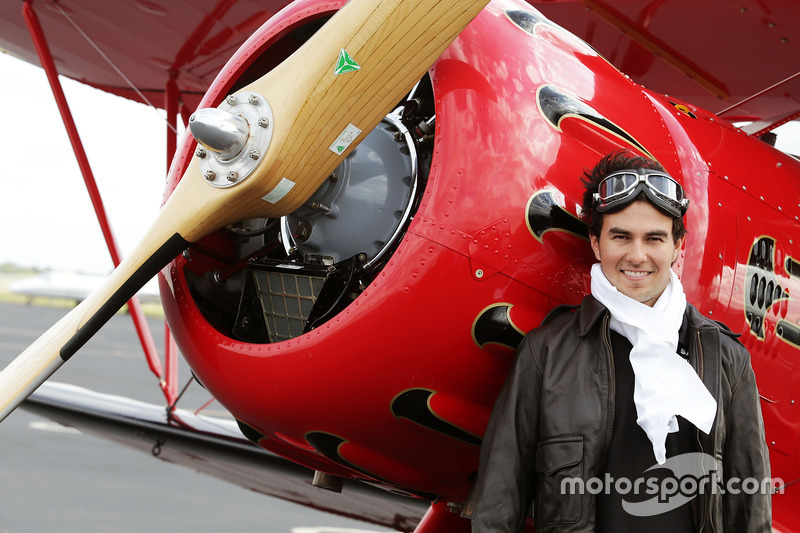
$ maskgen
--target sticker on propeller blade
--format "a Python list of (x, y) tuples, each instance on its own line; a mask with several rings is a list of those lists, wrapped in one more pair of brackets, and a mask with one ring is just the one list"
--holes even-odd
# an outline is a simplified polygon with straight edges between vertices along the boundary
[(343, 49), (341, 49), (335, 67), (334, 74), (336, 75), (353, 72), (361, 69), (361, 67), (350, 54)]
[(360, 134), (361, 130), (352, 124), (349, 124), (329, 148), (330, 150), (340, 156)]
[(282, 178), (278, 185), (269, 193), (265, 196), (262, 199), (272, 204), (275, 204), (281, 200), (289, 193), (296, 183), (286, 178)]

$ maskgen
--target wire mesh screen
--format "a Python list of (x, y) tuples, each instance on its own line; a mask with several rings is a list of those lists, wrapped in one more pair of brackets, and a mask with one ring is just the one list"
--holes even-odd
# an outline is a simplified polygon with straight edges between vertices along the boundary
[(313, 276), (283, 272), (255, 270), (253, 274), (256, 287), (261, 304), (269, 336), (271, 342), (279, 342), (300, 336), (304, 331), (309, 315), (325, 281), (325, 277)]

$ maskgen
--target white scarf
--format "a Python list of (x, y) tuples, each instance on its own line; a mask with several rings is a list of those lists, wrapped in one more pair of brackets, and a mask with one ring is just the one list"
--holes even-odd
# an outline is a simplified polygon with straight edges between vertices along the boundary
[(676, 415), (680, 415), (708, 435), (716, 415), (716, 402), (690, 364), (676, 353), (680, 328), (686, 306), (686, 300), (682, 285), (676, 274), (670, 269), (670, 282), (652, 308), (620, 293), (607, 279), (603, 273), (600, 264), (594, 264), (591, 271), (591, 292), (596, 299), (608, 308), (611, 314), (610, 328), (628, 339), (632, 345), (630, 360), (634, 374), (634, 401), (637, 413), (637, 423), (644, 430), (652, 444), (655, 457), (659, 465), (666, 461), (665, 441), (668, 433), (679, 431)]

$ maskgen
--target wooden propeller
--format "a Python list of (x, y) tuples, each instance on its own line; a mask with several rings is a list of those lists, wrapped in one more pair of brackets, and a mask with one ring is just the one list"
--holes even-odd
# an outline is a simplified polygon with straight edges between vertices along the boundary
[[(0, 373), (0, 421), (4, 418), (82, 346), (152, 277), (191, 243), (228, 224), (255, 217), (273, 218), (289, 214), (305, 203), (326, 178), (424, 74), (464, 27), (485, 7), (489, 0), (351, 0), (315, 35), (277, 68), (240, 91), (257, 93), (268, 101), (273, 113), (271, 142), (250, 176), (236, 184), (222, 189), (209, 184), (195, 157), (144, 239), (90, 297), (59, 321)], [(342, 49), (361, 67), (348, 73), (335, 73), (335, 66)], [(361, 130), (348, 146), (338, 151), (329, 148), (345, 133)]]

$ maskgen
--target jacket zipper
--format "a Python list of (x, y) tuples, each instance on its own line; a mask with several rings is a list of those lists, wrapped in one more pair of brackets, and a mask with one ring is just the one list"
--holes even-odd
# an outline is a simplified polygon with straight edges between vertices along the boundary
[(608, 410), (606, 436), (604, 447), (603, 457), (607, 457), (608, 451), (613, 433), (613, 428), (615, 412), (615, 390), (616, 386), (615, 379), (615, 367), (614, 363), (613, 352), (610, 341), (610, 315), (607, 314), (604, 318), (603, 329), (603, 339), (606, 347), (606, 351), (610, 376), (610, 385), (608, 403)]
[[(708, 503), (709, 493), (715, 489), (709, 487), (709, 489), (702, 494), (701, 503), (701, 519), (700, 526), (698, 530), (700, 533), (704, 530), (706, 519), (706, 514), (708, 507)], [(703, 364), (704, 359), (702, 345), (700, 341), (700, 331), (697, 331), (696, 338), (696, 343), (698, 356), (697, 361), (697, 372), (701, 380), (703, 379), (703, 373), (704, 369)], [(696, 439), (700, 453), (704, 453), (703, 446), (700, 437), (700, 430), (696, 427)], [(714, 530), (713, 521), (710, 521), (709, 524), (712, 530)]]

